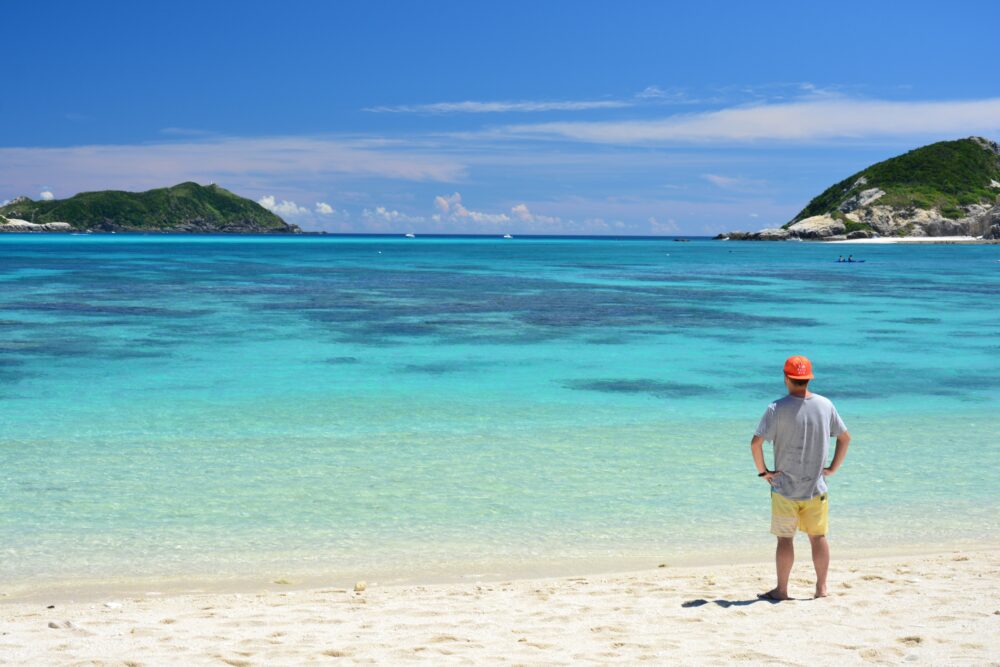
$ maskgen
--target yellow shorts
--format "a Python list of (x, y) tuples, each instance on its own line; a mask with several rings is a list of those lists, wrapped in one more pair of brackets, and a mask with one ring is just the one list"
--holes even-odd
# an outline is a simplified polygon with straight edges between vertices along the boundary
[(772, 516), (771, 521), (771, 533), (779, 537), (794, 537), (796, 530), (800, 530), (812, 536), (823, 536), (827, 534), (828, 528), (828, 493), (823, 493), (806, 500), (791, 500), (773, 491), (771, 497)]

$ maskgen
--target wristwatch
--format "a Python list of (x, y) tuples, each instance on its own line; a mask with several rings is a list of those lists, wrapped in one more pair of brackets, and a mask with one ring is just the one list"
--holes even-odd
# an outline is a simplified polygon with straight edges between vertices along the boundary
[(769, 473), (771, 471), (766, 470), (765, 471), (758, 474), (758, 477), (762, 477)]

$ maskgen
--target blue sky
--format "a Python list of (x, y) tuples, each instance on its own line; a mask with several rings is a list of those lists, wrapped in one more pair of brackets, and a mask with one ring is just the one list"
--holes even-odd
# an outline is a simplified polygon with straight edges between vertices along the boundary
[(1000, 4), (993, 2), (828, 3), (778, 2), (300, 2), (61, 2), (8, 4), (4, 9), (3, 93), (0, 97), (0, 201), (22, 194), (60, 198), (93, 189), (149, 189), (183, 181), (214, 182), (263, 203), (306, 229), (352, 232), (703, 234), (783, 224), (826, 186), (873, 162), (929, 142), (975, 134), (1000, 137), (1000, 86), (991, 26), (1000, 25)]

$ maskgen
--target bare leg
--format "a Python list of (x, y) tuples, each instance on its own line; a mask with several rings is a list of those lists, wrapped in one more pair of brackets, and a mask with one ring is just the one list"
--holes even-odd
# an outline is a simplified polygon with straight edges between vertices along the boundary
[(777, 537), (776, 555), (777, 587), (764, 595), (772, 599), (783, 600), (788, 599), (788, 583), (790, 574), (794, 561), (794, 545), (793, 538), (787, 537)]
[(815, 596), (817, 598), (828, 596), (827, 583), (827, 575), (829, 566), (830, 558), (829, 544), (825, 536), (816, 536), (810, 535), (810, 540), (812, 552), (812, 556), (817, 578)]

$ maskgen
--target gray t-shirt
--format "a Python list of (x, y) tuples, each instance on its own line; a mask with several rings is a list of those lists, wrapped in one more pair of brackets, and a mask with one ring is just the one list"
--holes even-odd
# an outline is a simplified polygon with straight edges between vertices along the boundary
[(790, 500), (804, 500), (828, 491), (823, 473), (829, 450), (829, 439), (848, 431), (831, 400), (817, 394), (812, 394), (805, 398), (788, 395), (770, 404), (756, 429), (756, 435), (774, 443), (775, 469), (783, 473), (774, 479), (774, 490)]

